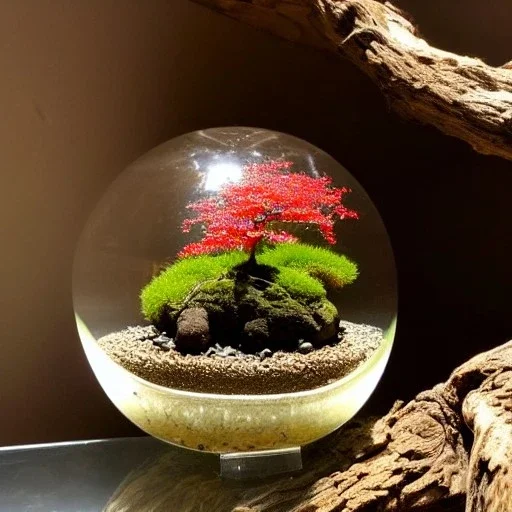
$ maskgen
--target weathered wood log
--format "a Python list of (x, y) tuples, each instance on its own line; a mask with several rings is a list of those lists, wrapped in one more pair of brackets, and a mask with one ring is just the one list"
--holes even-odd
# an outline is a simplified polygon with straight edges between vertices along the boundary
[(495, 349), (477, 356), (455, 370), (446, 382), (420, 394), (408, 404), (397, 402), (390, 412), (381, 419), (355, 420), (305, 453), (306, 471), (292, 478), (284, 477), (268, 484), (235, 484), (224, 482), (206, 472), (200, 461), (196, 461), (197, 469), (185, 464), (172, 452), (138, 470), (124, 482), (105, 510), (109, 512), (139, 510), (145, 507), (155, 511), (172, 509), (178, 512), (205, 510), (212, 512), (365, 512), (373, 511), (410, 512), (511, 512), (512, 505), (512, 341)]
[[(407, 511), (461, 510), (465, 495), (465, 479), (467, 472), (467, 455), (463, 444), (461, 420), (447, 405), (436, 389), (424, 393), (406, 405), (401, 404), (379, 421), (350, 425), (341, 431), (330, 455), (322, 453), (322, 459), (329, 456), (339, 464), (339, 470), (319, 479), (308, 480), (309, 475), (297, 479), (284, 481), (263, 491), (256, 490), (256, 496), (247, 497), (234, 511), (239, 512), (255, 512), (286, 511), (301, 512), (368, 511), (372, 510)], [(318, 461), (311, 461), (310, 465), (315, 468)], [(353, 437), (358, 438), (359, 442), (353, 443)]]
[(464, 418), (475, 434), (469, 465), (467, 500), (467, 512), (510, 512), (512, 508), (512, 371), (503, 369), (490, 376), (479, 389), (470, 393), (464, 402), (463, 408)]
[(499, 67), (492, 67), (478, 59), (459, 55), (435, 48), (422, 39), (415, 27), (402, 12), (389, 3), (382, 3), (376, 0), (194, 0), (253, 26), (263, 29), (288, 40), (335, 52), (351, 61), (372, 79), (385, 95), (392, 107), (402, 116), (435, 126), (446, 134), (457, 137), (467, 142), (480, 153), (494, 155), (512, 160), (512, 70), (509, 63)]
[[(464, 510), (464, 501), (467, 512), (503, 512), (512, 510), (512, 341), (504, 345), (472, 359), (455, 370), (447, 382), (422, 393), (406, 405), (398, 403), (389, 414), (374, 423), (352, 424), (341, 430), (337, 435), (330, 454), (322, 453), (320, 459), (331, 457), (341, 466), (340, 470), (325, 477), (305, 484), (301, 479), (282, 482), (252, 496), (233, 510), (237, 512), (252, 512), (289, 511), (298, 512), (371, 511), (375, 510), (431, 512), (445, 510)], [(468, 461), (468, 451), (465, 447), (464, 437), (468, 437), (464, 420), (475, 434)]]

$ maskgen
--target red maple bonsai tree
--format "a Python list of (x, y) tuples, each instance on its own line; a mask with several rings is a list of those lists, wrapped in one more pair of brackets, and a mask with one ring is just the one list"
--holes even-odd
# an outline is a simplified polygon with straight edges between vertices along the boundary
[(328, 243), (332, 244), (336, 242), (334, 224), (336, 219), (359, 218), (357, 213), (342, 204), (344, 196), (350, 191), (347, 187), (339, 188), (331, 186), (332, 180), (328, 176), (312, 177), (302, 173), (287, 172), (293, 164), (285, 160), (246, 165), (240, 182), (226, 184), (216, 196), (191, 203), (187, 206), (197, 214), (194, 218), (185, 220), (182, 226), (183, 232), (189, 232), (193, 226), (199, 224), (203, 226), (204, 236), (201, 241), (186, 245), (177, 256), (184, 257), (234, 250), (243, 250), (250, 253), (249, 262), (255, 262), (256, 248), (261, 241), (272, 243), (295, 242), (297, 237), (282, 229), (273, 229), (273, 223), (302, 223), (315, 225)]

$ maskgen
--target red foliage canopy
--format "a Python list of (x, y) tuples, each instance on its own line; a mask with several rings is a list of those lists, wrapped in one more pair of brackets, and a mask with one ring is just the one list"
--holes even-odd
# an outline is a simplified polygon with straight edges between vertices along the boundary
[(315, 178), (302, 173), (293, 173), (287, 172), (293, 163), (285, 161), (272, 161), (264, 163), (245, 165), (242, 179), (237, 183), (227, 183), (216, 196), (192, 203), (187, 206), (197, 214), (195, 218), (185, 220), (182, 227), (184, 232), (189, 232), (192, 226), (198, 224), (203, 225), (204, 237), (200, 242), (189, 244), (179, 253), (179, 257), (185, 257), (237, 249), (252, 252), (260, 241), (265, 240), (271, 243), (294, 242), (298, 240), (295, 236), (285, 231), (272, 229), (272, 222), (287, 223), (302, 223), (315, 225), (329, 244), (335, 244), (334, 223), (336, 219), (358, 218), (358, 213), (342, 205), (343, 196), (351, 190), (347, 188), (331, 187), (332, 180), (326, 176)]

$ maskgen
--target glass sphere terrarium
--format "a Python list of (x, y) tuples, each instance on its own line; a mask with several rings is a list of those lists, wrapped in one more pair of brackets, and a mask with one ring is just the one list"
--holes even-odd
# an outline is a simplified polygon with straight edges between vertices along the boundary
[(394, 262), (386, 231), (378, 212), (360, 185), (339, 163), (318, 148), (292, 136), (262, 129), (233, 127), (202, 130), (180, 136), (153, 149), (129, 166), (108, 189), (88, 220), (76, 251), (73, 280), (73, 296), (78, 331), (90, 364), (104, 390), (120, 411), (147, 433), (175, 445), (220, 454), (287, 449), (303, 446), (337, 429), (360, 409), (379, 382), (391, 349), (396, 321), (396, 282)]

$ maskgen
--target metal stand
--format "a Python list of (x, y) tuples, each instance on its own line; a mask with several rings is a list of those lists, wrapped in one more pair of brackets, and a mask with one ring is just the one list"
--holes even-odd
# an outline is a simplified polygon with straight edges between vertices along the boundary
[(230, 453), (220, 455), (220, 473), (223, 478), (240, 480), (244, 479), (263, 478), (274, 475), (279, 474), (298, 471), (302, 469), (302, 459), (300, 446), (284, 449), (248, 452)]

